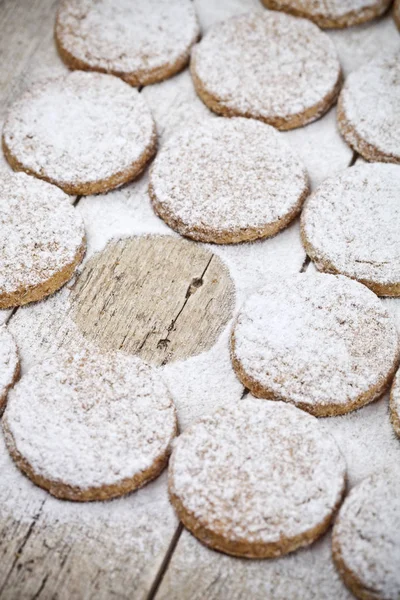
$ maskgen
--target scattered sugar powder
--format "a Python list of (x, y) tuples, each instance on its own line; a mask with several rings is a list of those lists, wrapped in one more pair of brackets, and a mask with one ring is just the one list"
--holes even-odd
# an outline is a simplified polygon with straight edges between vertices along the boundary
[(291, 405), (248, 398), (230, 408), (220, 409), (215, 413), (201, 419), (182, 434), (175, 443), (170, 468), (170, 489), (172, 497), (177, 496), (186, 511), (193, 515), (198, 524), (220, 534), (230, 541), (244, 541), (250, 543), (277, 543), (282, 537), (290, 539), (305, 533), (326, 522), (339, 503), (344, 490), (345, 474), (345, 462), (334, 440), (315, 418)]
[(220, 107), (235, 114), (260, 118), (273, 123), (274, 119), (281, 119), (285, 121), (323, 104), (308, 120), (313, 120), (325, 112), (332, 103), (340, 78), (341, 70), (334, 44), (318, 27), (309, 21), (273, 11), (263, 11), (234, 17), (212, 27), (192, 52), (192, 73), (207, 94), (214, 98)]
[(4, 417), (6, 438), (12, 450), (16, 450), (30, 465), (36, 475), (42, 476), (49, 481), (78, 487), (83, 490), (118, 483), (152, 467), (156, 460), (166, 454), (176, 431), (175, 410), (168, 391), (159, 374), (139, 359), (119, 353), (103, 354), (82, 350), (75, 354), (55, 355), (41, 364), (35, 366), (27, 373), (10, 393)]
[(158, 154), (150, 173), (150, 191), (155, 209), (162, 217), (182, 234), (204, 241), (217, 241), (227, 239), (233, 241), (270, 235), (280, 229), (299, 212), (302, 203), (308, 192), (308, 178), (304, 167), (285, 142), (283, 135), (270, 126), (254, 120), (239, 118), (229, 119), (215, 117), (196, 127), (185, 128), (169, 139)]
[(388, 600), (397, 600), (400, 596), (400, 572), (399, 568), (400, 546), (400, 471), (397, 469), (372, 476), (353, 489), (343, 504), (334, 528), (333, 541), (334, 555), (338, 557), (340, 571), (343, 567), (352, 573), (371, 596)]
[(5, 326), (0, 326), (0, 415), (5, 404), (8, 390), (19, 372), (19, 359), (16, 345), (14, 339)]
[(373, 288), (374, 283), (386, 285), (400, 284), (400, 166), (376, 163), (355, 165), (338, 175), (326, 180), (308, 200), (302, 214), (302, 225), (306, 248), (317, 265), (322, 270), (338, 272), (361, 281)]
[(370, 401), (382, 392), (397, 364), (399, 356), (399, 341), (395, 325), (380, 300), (364, 286), (343, 276), (310, 273), (278, 278), (246, 301), (238, 316), (233, 335), (233, 354), (234, 360), (256, 388), (260, 385), (264, 393), (272, 394), (275, 398), (297, 403), (316, 414), (328, 414), (331, 408), (340, 412), (351, 410), (352, 406), (362, 395), (370, 393), (365, 402)]
[(400, 369), (397, 373), (392, 386), (390, 398), (390, 405), (391, 419), (394, 430), (400, 438)]
[(56, 34), (60, 48), (90, 68), (118, 74), (123, 77), (131, 78), (135, 84), (145, 84), (160, 78), (162, 70), (182, 67), (189, 59), (190, 48), (199, 36), (199, 28), (193, 4), (188, 0), (134, 0), (120, 0), (116, 3), (112, 0), (64, 0), (59, 9), (56, 26)]
[(363, 142), (371, 145), (394, 162), (400, 162), (400, 50), (394, 52), (390, 52), (366, 64), (349, 75), (342, 90), (339, 101), (343, 115), (343, 120), (339, 119), (339, 126), (343, 131), (343, 135), (352, 146), (363, 155)]
[(3, 138), (11, 154), (26, 168), (38, 175), (48, 177), (60, 184), (82, 184), (99, 181), (121, 173), (139, 160), (155, 143), (155, 128), (153, 120), (145, 101), (137, 91), (117, 78), (109, 75), (77, 71), (36, 84), (23, 94), (10, 108), (3, 130)]
[(85, 234), (83, 220), (77, 211), (71, 206), (68, 196), (55, 186), (22, 173), (4, 172), (0, 176), (0, 294), (11, 294), (44, 283), (53, 276), (76, 261), (78, 255), (83, 253), (85, 242)]

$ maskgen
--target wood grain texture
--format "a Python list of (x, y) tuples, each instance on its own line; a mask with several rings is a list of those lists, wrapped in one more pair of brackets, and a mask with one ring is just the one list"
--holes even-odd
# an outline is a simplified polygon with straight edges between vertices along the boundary
[(142, 236), (109, 243), (104, 251), (94, 256), (86, 265), (73, 290), (72, 299), (72, 315), (83, 334), (105, 349), (121, 350), (136, 355), (153, 364), (163, 365), (175, 360), (182, 360), (211, 348), (232, 316), (235, 295), (234, 286), (227, 269), (220, 259), (203, 246), (170, 236)]

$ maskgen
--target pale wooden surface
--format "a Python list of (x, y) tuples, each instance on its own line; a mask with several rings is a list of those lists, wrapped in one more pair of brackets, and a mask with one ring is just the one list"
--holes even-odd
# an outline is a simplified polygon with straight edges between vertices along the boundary
[[(147, 174), (137, 182), (103, 196), (78, 198), (75, 206), (85, 219), (88, 241), (88, 253), (81, 278), (44, 302), (0, 314), (0, 322), (8, 321), (20, 349), (23, 371), (71, 340), (85, 343), (85, 337), (135, 352), (142, 343), (143, 358), (166, 365), (162, 368), (176, 403), (181, 430), (200, 415), (241, 398), (244, 391), (231, 369), (227, 344), (231, 314), (252, 291), (270, 277), (311, 268), (300, 243), (298, 221), (271, 240), (231, 247), (209, 247), (181, 241), (154, 215), (147, 193)], [(0, 598), (15, 599), (24, 598), (154, 598), (170, 599), (325, 598), (348, 598), (348, 593), (338, 579), (330, 561), (329, 535), (313, 547), (278, 561), (244, 561), (209, 551), (179, 526), (167, 499), (166, 474), (135, 494), (110, 503), (95, 503), (83, 506), (55, 500), (18, 473), (0, 440)], [(0, 120), (4, 119), (6, 107), (27, 84), (42, 76), (65, 71), (52, 43), (52, 28), (56, 3), (52, 0), (3, 0), (0, 4)], [(348, 462), (351, 485), (367, 474), (371, 466), (365, 459), (372, 433), (382, 449), (373, 466), (380, 468), (398, 451), (398, 442), (391, 433), (385, 399), (351, 417), (328, 420), (328, 426), (341, 442)], [(320, 121), (284, 135), (305, 162), (314, 188), (326, 177), (352, 163), (356, 158), (337, 133), (334, 109)], [(187, 69), (171, 80), (142, 89), (156, 119), (161, 145), (179, 126), (214, 117), (196, 97)], [(384, 47), (400, 46), (399, 37), (389, 16), (376, 23), (346, 31), (330, 33), (337, 45), (346, 74)], [(264, 10), (257, 0), (195, 0), (203, 31), (217, 21), (248, 10)], [(145, 234), (170, 235), (164, 245), (174, 249), (173, 265), (164, 282), (157, 271), (154, 238), (143, 255), (138, 240), (111, 241)], [(156, 266), (143, 279), (142, 297), (136, 287), (136, 274), (146, 267), (145, 260)], [(218, 298), (214, 321), (200, 319), (205, 307)], [(141, 300), (143, 308), (139, 315), (134, 297)], [(397, 300), (389, 304), (400, 315)], [(138, 333), (132, 323), (141, 322)], [(146, 335), (156, 329), (157, 335)], [(9, 168), (0, 161), (0, 168)]]

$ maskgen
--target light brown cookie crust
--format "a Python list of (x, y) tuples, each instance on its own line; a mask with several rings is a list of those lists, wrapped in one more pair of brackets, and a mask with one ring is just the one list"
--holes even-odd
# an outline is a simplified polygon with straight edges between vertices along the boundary
[[(15, 171), (21, 171), (54, 184), (70, 195), (88, 195), (106, 192), (132, 180), (139, 175), (156, 152), (157, 144), (156, 126), (144, 99), (136, 91), (120, 80), (110, 75), (75, 71), (64, 76), (39, 82), (26, 91), (10, 108), (3, 127), (2, 144), (5, 157)], [(72, 127), (76, 124), (76, 112), (81, 116), (81, 127), (76, 129), (74, 138), (68, 129), (65, 137), (69, 135), (62, 154), (57, 141), (52, 140), (53, 122), (47, 122), (48, 107), (53, 95), (55, 104), (65, 101), (70, 111), (69, 117)], [(131, 120), (121, 133), (119, 120), (124, 117)], [(119, 150), (113, 147), (110, 132), (114, 128)], [(68, 119), (64, 112), (58, 126), (64, 126)], [(94, 102), (97, 114), (89, 114)], [(41, 121), (42, 129), (37, 130), (36, 119)], [(60, 108), (53, 119), (60, 121)], [(120, 137), (125, 135), (125, 144), (121, 147)], [(47, 164), (43, 163), (42, 156), (47, 154)], [(104, 137), (109, 135), (107, 147)], [(87, 148), (82, 148), (84, 142), (88, 144)], [(92, 137), (92, 144), (86, 141)], [(86, 163), (82, 157), (87, 157)]]
[[(324, 96), (310, 106), (298, 110), (294, 113), (280, 114), (263, 114), (263, 111), (252, 108), (247, 108), (232, 96), (228, 103), (215, 91), (211, 90), (209, 85), (204, 82), (199, 74), (198, 64), (199, 60), (199, 54), (203, 51), (202, 44), (207, 43), (207, 36), (216, 35), (218, 24), (203, 39), (192, 51), (190, 69), (194, 85), (197, 93), (206, 106), (216, 113), (226, 117), (242, 116), (242, 117), (259, 119), (281, 130), (288, 130), (300, 127), (320, 118), (336, 102), (343, 80), (342, 72), (338, 60), (337, 63), (336, 80), (331, 82), (329, 89), (324, 91)], [(264, 13), (256, 13), (235, 17), (230, 20), (233, 26), (241, 20), (251, 29), (251, 20), (261, 20)], [(293, 18), (293, 24), (298, 27), (296, 17), (272, 11), (269, 13), (265, 12), (264, 19), (271, 20), (271, 28), (274, 29), (273, 22), (286, 17), (289, 21)], [(302, 27), (315, 26), (308, 21), (299, 18), (299, 22), (307, 23)], [(326, 35), (316, 28), (315, 34)], [(309, 38), (312, 39), (312, 33), (308, 32)], [(224, 26), (230, 25), (228, 20)], [(327, 45), (331, 40), (327, 39)]]
[[(397, 198), (400, 188), (400, 168), (389, 164), (376, 163), (356, 165), (324, 181), (305, 203), (300, 222), (301, 239), (307, 254), (320, 271), (335, 274), (341, 274), (356, 280), (365, 285), (379, 296), (396, 297), (400, 296), (400, 272), (396, 268), (399, 262), (393, 256), (381, 255), (381, 264), (379, 268), (374, 265), (379, 263), (377, 249), (373, 244), (377, 240), (382, 248), (391, 244), (399, 248), (400, 232), (396, 226), (398, 221)], [(357, 255), (357, 245), (355, 251), (350, 250), (353, 241), (361, 240), (364, 244), (362, 260)], [(392, 223), (379, 229), (380, 221), (377, 215), (381, 215), (384, 224), (383, 212), (392, 215)], [(354, 218), (360, 208), (362, 213), (359, 219)], [(339, 211), (347, 215), (340, 220)], [(350, 241), (346, 237), (350, 235), (354, 239)], [(371, 226), (374, 217), (376, 224)], [(345, 233), (347, 222), (349, 226)], [(366, 224), (371, 215), (371, 220)], [(375, 234), (373, 239), (371, 232)]]
[[(289, 402), (294, 404), (299, 408), (317, 417), (339, 416), (355, 410), (379, 398), (385, 391), (390, 384), (399, 364), (400, 356), (400, 347), (398, 340), (395, 355), (391, 357), (386, 369), (367, 390), (358, 392), (352, 399), (348, 397), (345, 402), (335, 401), (330, 393), (329, 401), (320, 399), (312, 401), (306, 401), (294, 396), (294, 391), (288, 392), (285, 388), (281, 390), (282, 380), (285, 375), (278, 370), (274, 377), (269, 376), (270, 385), (263, 383), (243, 367), (243, 358), (241, 359), (237, 350), (237, 342), (236, 327), (241, 315), (240, 311), (231, 333), (231, 359), (233, 367), (239, 379), (243, 384), (255, 397), (260, 398)], [(349, 283), (351, 280), (343, 276), (323, 274), (316, 277), (331, 277), (340, 278), (338, 284), (347, 288), (346, 279)], [(298, 375), (294, 372), (293, 377), (297, 382)], [(362, 292), (362, 286), (357, 282), (353, 282), (360, 287)], [(342, 312), (341, 318), (345, 319)], [(273, 389), (273, 385), (278, 389)], [(304, 393), (299, 395), (304, 397)]]
[(376, 146), (365, 141), (357, 132), (353, 124), (347, 119), (343, 105), (343, 98), (339, 95), (337, 106), (337, 117), (338, 129), (345, 140), (351, 147), (355, 151), (368, 161), (373, 162), (388, 162), (398, 164), (400, 164), (400, 158), (392, 154), (387, 154), (378, 149)]
[[(63, 22), (63, 12), (68, 10), (68, 6), (69, 0), (63, 0), (60, 5), (57, 13), (54, 32), (54, 37), (57, 49), (63, 61), (70, 69), (75, 70), (95, 71), (103, 73), (108, 73), (119, 77), (132, 86), (143, 86), (159, 82), (169, 78), (176, 74), (185, 68), (189, 61), (190, 55), (190, 48), (199, 39), (200, 33), (199, 28), (194, 32), (191, 40), (188, 44), (185, 52), (183, 52), (172, 61), (165, 61), (165, 64), (156, 67), (148, 68), (144, 67), (136, 69), (132, 71), (128, 71), (110, 67), (103, 67), (96, 63), (96, 59), (86, 61), (73, 54), (69, 48), (65, 40), (65, 35), (69, 33)], [(134, 12), (134, 5), (132, 9)]]
[(351, 10), (336, 16), (328, 13), (330, 11), (324, 11), (319, 7), (315, 9), (311, 1), (308, 9), (304, 3), (293, 2), (282, 0), (261, 0), (264, 5), (269, 9), (283, 11), (298, 17), (307, 18), (314, 22), (322, 29), (340, 29), (349, 27), (364, 23), (374, 19), (384, 14), (390, 5), (391, 0), (379, 0), (373, 5)]
[[(175, 443), (175, 448), (171, 456), (169, 468), (169, 493), (171, 502), (184, 526), (197, 538), (209, 548), (234, 556), (249, 558), (273, 558), (285, 555), (299, 548), (311, 544), (325, 532), (329, 525), (341, 502), (345, 489), (346, 482), (343, 463), (341, 457), (336, 465), (338, 472), (331, 476), (335, 478), (335, 501), (318, 523), (298, 533), (280, 531), (278, 540), (255, 540), (250, 538), (255, 537), (254, 531), (249, 532), (248, 539), (243, 539), (244, 533), (232, 535), (232, 525), (227, 524), (222, 513), (219, 521), (215, 523), (215, 515), (212, 516), (212, 521), (207, 524), (207, 516), (203, 510), (195, 511), (187, 506), (181, 496), (176, 484), (177, 470), (177, 456), (179, 445), (182, 441), (178, 438)], [(262, 404), (260, 413), (271, 410), (270, 420), (274, 420), (274, 411), (293, 413), (294, 420), (299, 412), (300, 418), (313, 419), (293, 407), (280, 403), (270, 407), (272, 403), (268, 402)], [(202, 427), (203, 431), (207, 429), (207, 421), (212, 421), (225, 414), (223, 409), (213, 415), (201, 419), (183, 434), (186, 438), (194, 432), (196, 427)], [(250, 414), (257, 408), (258, 401), (253, 398), (249, 397), (242, 402), (250, 406)], [(204, 444), (204, 462), (208, 459), (207, 448)], [(339, 487), (336, 478), (342, 469), (341, 481)], [(232, 410), (245, 411), (239, 404), (236, 409), (232, 406)], [(214, 510), (223, 510), (218, 502), (219, 509)], [(258, 460), (264, 459), (262, 454)], [(218, 438), (215, 442), (218, 448)]]
[[(2, 419), (3, 432), (8, 450), (12, 458), (20, 470), (35, 484), (48, 492), (53, 496), (59, 499), (81, 502), (108, 500), (122, 496), (137, 490), (158, 477), (168, 464), (169, 455), (169, 451), (163, 452), (154, 462), (151, 467), (132, 477), (124, 479), (117, 484), (107, 485), (103, 485), (99, 487), (86, 489), (84, 490), (78, 487), (65, 484), (59, 481), (56, 482), (46, 478), (37, 473), (30, 464), (20, 453), (16, 447), (15, 441), (8, 425), (6, 415)], [(174, 435), (178, 434), (177, 424)]]
[[(136, 490), (157, 477), (166, 466), (170, 455), (172, 439), (179, 433), (175, 409), (167, 387), (156, 380), (157, 374), (147, 365), (138, 359), (119, 353), (97, 354), (94, 349), (81, 351), (78, 347), (74, 354), (63, 354), (35, 367), (34, 380), (28, 372), (15, 389), (2, 419), (3, 432), (8, 450), (19, 469), (36, 484), (57, 498), (81, 502), (112, 499)], [(104, 456), (101, 473), (116, 481), (98, 485), (99, 473), (93, 473), (93, 444), (88, 450), (90, 458), (88, 466), (84, 465), (85, 455), (69, 446), (69, 461), (75, 461), (72, 476), (71, 465), (59, 467), (73, 477), (86, 482), (79, 485), (63, 480), (63, 476), (50, 475), (63, 458), (53, 456), (60, 449), (49, 449), (58, 439), (63, 426), (71, 429), (70, 434), (74, 436), (76, 401), (82, 402), (80, 423), (85, 422), (84, 412), (96, 411), (91, 427), (105, 416), (102, 408), (96, 408), (96, 402), (115, 402), (135, 401), (129, 396), (137, 390), (142, 402), (146, 395), (154, 405), (154, 410), (161, 413), (155, 419), (163, 418), (165, 422), (164, 438), (155, 442), (163, 449), (155, 457), (152, 449), (147, 449), (151, 458), (151, 465), (144, 468), (120, 464), (118, 472), (114, 472), (116, 462)], [(54, 431), (48, 427), (48, 445), (37, 451), (34, 434), (21, 436), (21, 423), (18, 415), (28, 403), (44, 402), (40, 395), (49, 394), (45, 402), (56, 401), (61, 386), (65, 386), (64, 395), (71, 399), (71, 423), (63, 423), (62, 416), (58, 418)], [(105, 376), (104, 381), (100, 386), (104, 392), (102, 396), (95, 392), (86, 394), (85, 401), (83, 387), (89, 384), (80, 375), (74, 376), (74, 365), (81, 364), (92, 379), (92, 386), (97, 385), (94, 378)], [(114, 439), (115, 445), (122, 444), (115, 432), (113, 437), (107, 438), (105, 446), (98, 445), (98, 451), (109, 452)], [(131, 462), (135, 463), (141, 450), (130, 448)], [(117, 473), (132, 470), (134, 474), (118, 479)], [(118, 390), (109, 382), (119, 373)], [(45, 385), (52, 386), (55, 381), (54, 396), (45, 390)], [(132, 412), (139, 411), (135, 419), (140, 420), (140, 411), (149, 409), (132, 407)], [(25, 455), (18, 448), (18, 440), (24, 443)], [(51, 467), (43, 467), (41, 463), (47, 460), (53, 462)], [(149, 383), (144, 383), (143, 373), (149, 377)], [(137, 388), (129, 380), (137, 378)], [(120, 445), (120, 450), (123, 456), (127, 449)], [(130, 362), (132, 375), (126, 374)], [(27, 386), (34, 387), (30, 397)], [(44, 368), (46, 380), (40, 379)], [(21, 390), (24, 386), (25, 397), (21, 398)], [(149, 438), (155, 435), (149, 428)], [(65, 413), (65, 407), (61, 407), (60, 412)], [(152, 439), (147, 442), (150, 448)], [(118, 433), (125, 429), (126, 423)], [(115, 416), (110, 424), (115, 423)]]
[[(220, 244), (233, 244), (273, 236), (283, 229), (298, 215), (309, 192), (308, 176), (304, 168), (275, 130), (254, 120), (235, 118), (231, 120), (213, 119), (196, 129), (184, 130), (170, 140), (160, 152), (150, 170), (149, 193), (155, 212), (173, 229), (182, 235), (198, 241)], [(279, 191), (273, 190), (270, 200), (268, 194), (269, 177), (286, 187), (279, 197), (282, 203), (290, 199), (290, 208), (283, 211), (276, 198)], [(249, 181), (238, 183), (238, 187), (232, 185), (236, 171), (247, 170), (252, 161), (248, 178), (254, 185), (249, 192)], [(231, 197), (231, 213), (221, 220), (217, 204), (222, 201), (222, 209), (226, 210), (225, 196)], [(261, 183), (264, 172), (267, 180), (261, 200)], [(237, 156), (238, 160), (237, 167), (231, 167)], [(214, 160), (209, 157), (218, 148)], [(207, 161), (210, 171), (207, 178)], [(215, 172), (217, 163), (220, 168)]]
[(86, 252), (86, 237), (84, 237), (82, 243), (75, 256), (73, 261), (67, 265), (48, 279), (39, 285), (25, 286), (9, 293), (5, 292), (0, 295), (0, 308), (3, 309), (24, 305), (28, 303), (39, 301), (52, 294), (59, 289), (72, 278), (76, 268), (81, 262)]
[(134, 162), (129, 168), (119, 172), (107, 178), (92, 182), (82, 183), (72, 183), (62, 182), (52, 177), (47, 176), (34, 170), (28, 168), (21, 162), (17, 158), (11, 151), (6, 142), (3, 134), (2, 138), (2, 146), (5, 157), (13, 170), (23, 172), (58, 186), (66, 193), (72, 195), (81, 195), (83, 196), (102, 193), (115, 189), (122, 185), (131, 181), (140, 175), (143, 171), (156, 152), (157, 146), (157, 137), (155, 129), (154, 130), (151, 143), (147, 148), (139, 160)]
[[(400, 152), (398, 128), (400, 114), (397, 89), (398, 85), (397, 81), (400, 71), (400, 52), (396, 51), (380, 57), (352, 72), (346, 80), (338, 99), (337, 108), (337, 122), (339, 131), (348, 145), (366, 160), (372, 162), (388, 162), (400, 165)], [(375, 106), (377, 102), (383, 103), (379, 111), (375, 111)], [(355, 113), (355, 119), (349, 115), (349, 111)]]
[[(363, 481), (350, 491), (339, 512), (333, 527), (332, 540), (332, 557), (338, 571), (347, 588), (360, 600), (397, 600), (398, 596), (395, 590), (385, 590), (379, 589), (378, 580), (375, 585), (371, 585), (372, 581), (367, 582), (361, 574), (357, 574), (345, 558), (342, 546), (343, 542), (342, 538), (348, 534), (348, 539), (344, 541), (347, 546), (347, 555), (349, 552), (349, 543), (351, 539), (356, 545), (357, 541), (354, 537), (357, 536), (363, 541), (365, 545), (358, 554), (362, 564), (364, 552), (366, 555), (365, 560), (371, 564), (373, 557), (367, 555), (367, 544), (372, 549), (374, 539), (369, 539), (367, 531), (363, 531), (362, 513), (371, 496), (374, 500), (374, 486), (379, 485), (385, 491), (388, 481), (384, 477), (397, 477), (396, 471), (383, 476), (375, 474)], [(355, 547), (352, 551), (353, 555), (353, 561), (357, 561), (357, 552)], [(361, 522), (355, 531), (356, 525), (355, 521), (360, 514)], [(395, 557), (398, 552), (398, 547), (392, 547), (391, 551)], [(382, 564), (377, 567), (382, 581)], [(385, 506), (380, 506), (375, 504), (373, 508), (385, 510)], [(374, 571), (369, 571), (372, 580)], [(349, 529), (345, 531), (344, 521)], [(384, 550), (388, 551), (388, 541)], [(355, 507), (359, 509), (355, 515)], [(352, 540), (351, 536), (351, 530), (353, 534)], [(390, 583), (393, 585), (393, 578)]]
[(289, 130), (301, 127), (318, 119), (324, 115), (331, 107), (335, 102), (339, 94), (342, 84), (343, 78), (341, 73), (335, 85), (330, 93), (314, 106), (296, 115), (285, 117), (262, 117), (250, 111), (243, 112), (238, 109), (228, 108), (214, 95), (207, 91), (196, 73), (196, 66), (195, 57), (191, 58), (190, 69), (194, 85), (197, 93), (206, 106), (219, 115), (226, 117), (242, 117), (259, 119), (266, 123), (271, 125), (282, 131)]
[(83, 259), (86, 249), (86, 240), (83, 220), (71, 204), (69, 198), (57, 187), (22, 173), (9, 172), (0, 177), (0, 213), (1, 217), (0, 230), (2, 237), (0, 245), (0, 254), (2, 262), (2, 270), (0, 274), (0, 309), (9, 308), (40, 300), (56, 291), (71, 279), (77, 266)]

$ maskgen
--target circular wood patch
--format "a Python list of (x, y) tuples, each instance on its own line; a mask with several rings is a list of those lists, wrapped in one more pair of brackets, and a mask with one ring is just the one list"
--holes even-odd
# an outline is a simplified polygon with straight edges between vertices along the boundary
[(146, 236), (124, 239), (110, 242), (103, 252), (95, 255), (85, 266), (73, 289), (72, 306), (72, 315), (83, 334), (104, 348), (122, 350), (136, 355), (153, 364), (162, 365), (175, 360), (188, 358), (211, 348), (233, 313), (235, 290), (227, 268), (218, 257), (201, 245), (171, 236)]

